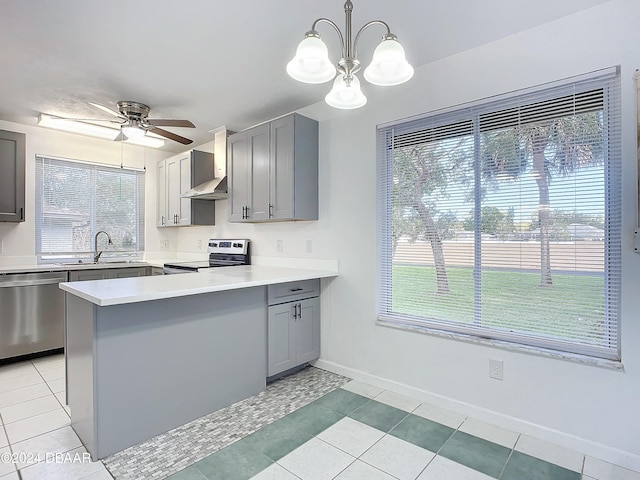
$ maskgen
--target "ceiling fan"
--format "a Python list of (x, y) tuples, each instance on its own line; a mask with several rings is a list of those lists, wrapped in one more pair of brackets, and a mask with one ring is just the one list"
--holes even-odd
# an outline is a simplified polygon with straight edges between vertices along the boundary
[(191, 144), (192, 140), (160, 128), (161, 126), (195, 128), (194, 124), (188, 120), (166, 119), (149, 119), (150, 107), (142, 103), (131, 101), (117, 101), (118, 112), (106, 106), (92, 102), (87, 102), (91, 105), (109, 114), (118, 118), (120, 120), (88, 119), (80, 119), (84, 121), (91, 121), (102, 122), (106, 121), (120, 125), (120, 133), (115, 139), (115, 141), (123, 141), (128, 139), (142, 136), (149, 132), (175, 141), (185, 145)]

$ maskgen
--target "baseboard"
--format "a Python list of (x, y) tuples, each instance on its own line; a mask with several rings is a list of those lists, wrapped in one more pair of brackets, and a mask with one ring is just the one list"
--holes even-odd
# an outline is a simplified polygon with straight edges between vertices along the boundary
[(640, 472), (640, 456), (579, 437), (513, 417), (491, 410), (442, 396), (401, 383), (321, 359), (313, 363), (316, 367), (407, 396), (489, 423), (511, 430), (519, 432), (619, 466)]

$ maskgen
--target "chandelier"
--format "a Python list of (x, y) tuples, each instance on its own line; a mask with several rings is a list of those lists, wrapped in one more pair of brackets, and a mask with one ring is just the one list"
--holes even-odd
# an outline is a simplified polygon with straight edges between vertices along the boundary
[[(374, 51), (372, 61), (364, 71), (364, 78), (373, 85), (388, 86), (397, 85), (407, 81), (414, 75), (413, 67), (406, 61), (404, 49), (385, 22), (378, 20), (370, 21), (360, 28), (352, 43), (352, 23), (351, 19), (353, 7), (351, 0), (347, 0), (344, 5), (345, 15), (345, 34), (343, 35), (336, 23), (326, 18), (320, 18), (314, 21), (311, 28), (298, 45), (295, 57), (287, 64), (286, 71), (292, 78), (305, 83), (324, 83), (334, 78), (333, 87), (324, 100), (332, 107), (344, 109), (358, 108), (366, 104), (367, 100), (360, 88), (360, 82), (356, 74), (362, 68), (357, 56), (357, 47), (360, 36), (365, 29), (376, 24), (384, 26), (387, 31), (381, 42)], [(330, 61), (327, 48), (316, 29), (317, 25), (322, 22), (330, 24), (338, 34), (341, 46), (341, 57), (336, 65)]]

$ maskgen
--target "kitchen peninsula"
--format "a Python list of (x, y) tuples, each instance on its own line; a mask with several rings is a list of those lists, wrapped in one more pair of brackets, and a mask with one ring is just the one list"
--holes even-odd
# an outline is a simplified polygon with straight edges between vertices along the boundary
[(59, 285), (66, 293), (66, 332), (67, 398), (71, 411), (71, 424), (94, 460), (100, 459), (264, 390), (267, 376), (267, 330), (268, 290), (291, 284), (292, 296), (304, 290), (296, 284), (337, 276), (334, 271), (260, 266), (253, 265), (217, 268), (190, 274), (65, 283)]

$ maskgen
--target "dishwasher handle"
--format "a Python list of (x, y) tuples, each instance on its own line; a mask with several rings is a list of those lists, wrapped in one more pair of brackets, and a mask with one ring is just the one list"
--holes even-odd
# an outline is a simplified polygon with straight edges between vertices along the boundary
[(56, 284), (67, 281), (62, 277), (57, 278), (37, 280), (28, 280), (6, 281), (7, 282), (0, 281), (0, 288), (21, 287), (36, 286), (41, 285)]

